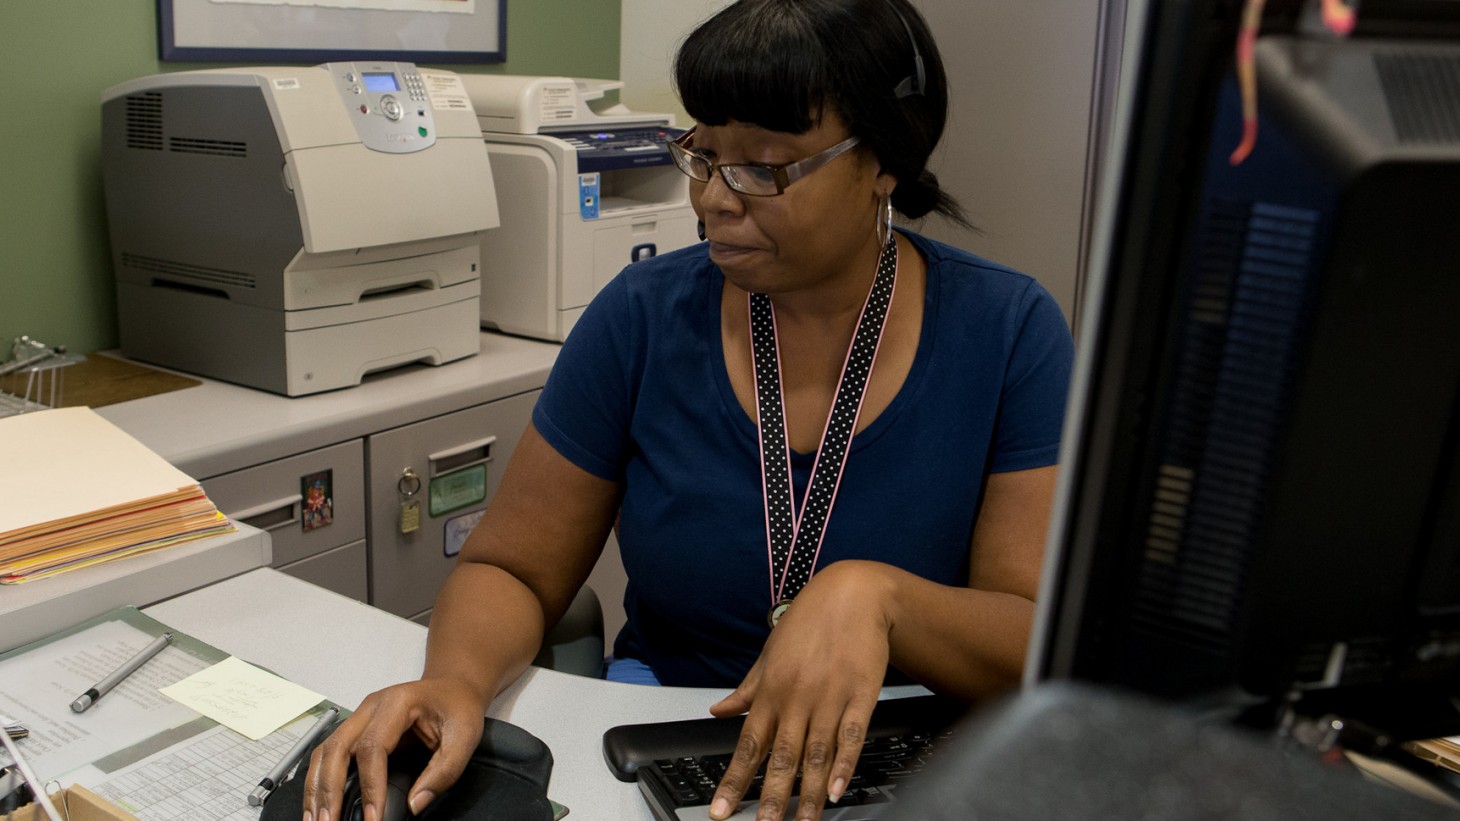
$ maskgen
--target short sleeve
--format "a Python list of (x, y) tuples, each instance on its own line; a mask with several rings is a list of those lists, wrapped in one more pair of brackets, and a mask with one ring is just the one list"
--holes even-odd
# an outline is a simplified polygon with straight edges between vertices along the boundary
[(1058, 459), (1061, 434), (1073, 360), (1073, 342), (1063, 314), (1049, 293), (1031, 279), (1014, 319), (1013, 337), (994, 434), (994, 446), (989, 469), (992, 474), (1054, 465)]
[(579, 467), (596, 476), (613, 481), (620, 480), (627, 456), (632, 405), (632, 384), (634, 336), (624, 279), (621, 275), (605, 286), (587, 307), (565, 341), (531, 416), (538, 433), (559, 453)]

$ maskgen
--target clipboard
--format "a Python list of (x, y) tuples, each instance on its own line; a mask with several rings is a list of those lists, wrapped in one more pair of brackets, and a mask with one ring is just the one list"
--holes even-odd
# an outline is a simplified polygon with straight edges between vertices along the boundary
[[(170, 627), (132, 607), (123, 607), (66, 628), (42, 640), (0, 654), (0, 712), (16, 718), (31, 731), (23, 753), (42, 781), (57, 780), (63, 787), (79, 786), (133, 814), (145, 809), (149, 801), (180, 800), (197, 807), (194, 819), (223, 818), (246, 806), (247, 794), (319, 715), (336, 705), (326, 699), (258, 742), (252, 740), (161, 695), (157, 690), (230, 657), (226, 652)], [(107, 670), (165, 631), (174, 634), (170, 645), (84, 713), (73, 714), (68, 705), (76, 694), (69, 691), (98, 679), (97, 670)]]

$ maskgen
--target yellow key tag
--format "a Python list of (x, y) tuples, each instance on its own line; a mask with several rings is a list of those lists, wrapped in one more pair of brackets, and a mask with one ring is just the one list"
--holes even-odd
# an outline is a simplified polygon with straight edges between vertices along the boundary
[(407, 499), (402, 501), (400, 516), (400, 529), (403, 534), (412, 533), (420, 528), (420, 502), (416, 499)]

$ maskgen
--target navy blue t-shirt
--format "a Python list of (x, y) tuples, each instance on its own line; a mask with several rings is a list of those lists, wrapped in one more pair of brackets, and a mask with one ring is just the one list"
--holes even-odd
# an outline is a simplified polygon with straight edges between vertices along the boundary
[[(629, 266), (597, 295), (568, 337), (533, 413), (534, 424), (549, 444), (578, 467), (624, 486), (617, 535), (629, 582), (625, 599), (627, 624), (615, 643), (615, 655), (643, 659), (665, 685), (734, 687), (755, 661), (769, 632), (766, 621), (771, 596), (757, 429), (734, 395), (725, 364), (720, 325), (723, 277), (703, 243)], [(1070, 333), (1056, 303), (1038, 283), (1025, 275), (915, 234), (907, 234), (929, 263), (921, 338), (909, 374), (891, 404), (853, 441), (817, 565), (859, 558), (889, 563), (944, 585), (966, 585), (971, 534), (986, 475), (1055, 464), (1072, 357)], [(793, 454), (798, 509), (815, 454)]]

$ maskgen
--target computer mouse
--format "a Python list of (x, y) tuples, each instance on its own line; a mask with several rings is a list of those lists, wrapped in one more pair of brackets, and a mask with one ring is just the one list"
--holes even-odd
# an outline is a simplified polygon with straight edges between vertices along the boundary
[[(409, 791), (419, 773), (398, 770), (388, 772), (385, 804), (379, 821), (406, 821), (412, 817), (408, 802)], [(346, 821), (364, 821), (364, 806), (360, 793), (355, 771), (352, 770), (343, 794), (343, 814)]]

